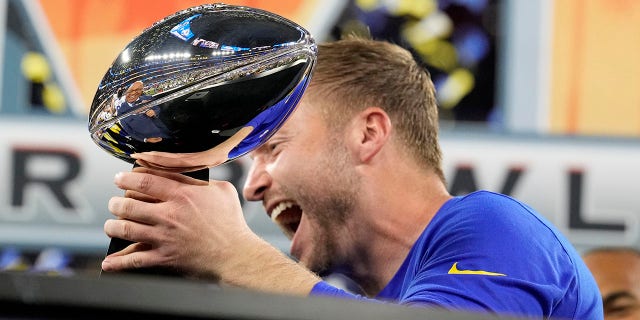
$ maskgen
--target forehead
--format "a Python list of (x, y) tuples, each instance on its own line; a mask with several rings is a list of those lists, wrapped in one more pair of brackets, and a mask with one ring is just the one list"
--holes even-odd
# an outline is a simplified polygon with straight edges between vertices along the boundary
[[(322, 128), (324, 128), (324, 123), (315, 109), (310, 103), (308, 99), (303, 98), (292, 113), (284, 123), (269, 139), (269, 141), (277, 141), (279, 142), (293, 140), (308, 140), (310, 135), (311, 136), (318, 138), (322, 135)], [(248, 154), (252, 157), (259, 153), (268, 149), (267, 143)]]
[(585, 262), (592, 273), (603, 293), (608, 292), (622, 290), (631, 290), (640, 294), (640, 256), (633, 252), (621, 251), (603, 251), (589, 254), (583, 258)]
[(274, 134), (276, 135), (281, 131), (285, 132), (293, 130), (298, 131), (302, 131), (308, 128), (312, 128), (322, 122), (319, 111), (317, 110), (317, 106), (313, 103), (312, 99), (305, 95), (301, 100), (293, 112), (285, 122), (279, 131)]

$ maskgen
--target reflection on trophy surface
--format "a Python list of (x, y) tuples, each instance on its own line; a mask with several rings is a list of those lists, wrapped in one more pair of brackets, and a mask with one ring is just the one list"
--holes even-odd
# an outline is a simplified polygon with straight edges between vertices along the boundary
[(194, 7), (171, 15), (156, 23), (130, 42), (118, 56), (101, 81), (91, 107), (89, 119), (89, 129), (92, 138), (102, 149), (119, 158), (147, 166), (182, 172), (211, 167), (239, 157), (265, 142), (282, 124), (298, 103), (309, 81), (316, 54), (316, 46), (310, 34), (300, 26), (272, 13), (252, 8), (218, 4)]
[[(92, 138), (100, 147), (118, 158), (144, 166), (182, 173), (206, 181), (209, 176), (208, 168), (234, 159), (254, 149), (269, 139), (280, 127), (296, 106), (308, 84), (316, 56), (316, 45), (309, 33), (298, 25), (277, 15), (257, 9), (219, 4), (194, 7), (177, 13), (157, 22), (129, 43), (117, 57), (102, 79), (92, 103), (89, 118), (89, 130)], [(112, 238), (107, 254), (117, 252), (129, 246), (132, 242)], [(165, 270), (138, 270), (132, 273), (176, 275)]]

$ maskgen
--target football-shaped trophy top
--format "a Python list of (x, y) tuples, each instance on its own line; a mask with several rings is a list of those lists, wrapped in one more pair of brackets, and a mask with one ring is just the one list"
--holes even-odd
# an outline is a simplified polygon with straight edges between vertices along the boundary
[(316, 58), (316, 45), (310, 34), (302, 27), (273, 13), (252, 8), (220, 4), (212, 4), (195, 7), (178, 12), (155, 23), (130, 42), (117, 57), (102, 79), (92, 103), (89, 116), (89, 130), (92, 138), (100, 147), (116, 157), (131, 162), (141, 158), (131, 154), (152, 155), (155, 162), (143, 157), (149, 164), (176, 170), (209, 167), (234, 159), (260, 146), (280, 127), (296, 106), (308, 84)]

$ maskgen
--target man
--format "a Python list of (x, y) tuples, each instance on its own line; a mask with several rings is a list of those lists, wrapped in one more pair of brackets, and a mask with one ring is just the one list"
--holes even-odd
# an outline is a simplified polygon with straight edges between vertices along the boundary
[[(243, 192), (246, 199), (263, 202), (266, 211), (291, 239), (291, 254), (300, 261), (295, 263), (253, 233), (244, 220), (236, 191), (230, 183), (218, 181), (201, 182), (176, 174), (142, 168), (135, 172), (116, 174), (115, 184), (126, 191), (126, 197), (113, 197), (108, 207), (119, 219), (105, 222), (105, 231), (109, 236), (127, 239), (138, 243), (105, 259), (102, 266), (105, 271), (161, 265), (173, 267), (192, 277), (218, 279), (224, 283), (252, 289), (299, 295), (326, 295), (363, 299), (328, 285), (314, 274), (339, 268), (357, 282), (369, 298), (406, 304), (502, 314), (575, 319), (597, 319), (602, 317), (601, 303), (595, 282), (577, 253), (560, 233), (532, 209), (506, 196), (484, 191), (454, 198), (446, 191), (438, 141), (438, 118), (434, 89), (427, 73), (418, 66), (407, 51), (388, 43), (358, 39), (348, 39), (320, 46), (317, 66), (310, 85), (298, 108), (280, 130), (265, 144), (251, 153), (253, 161)], [(152, 155), (138, 154), (137, 158), (153, 163)]]
[[(130, 138), (139, 142), (152, 143), (157, 143), (171, 136), (169, 130), (159, 117), (159, 108), (155, 107), (139, 112), (135, 112), (121, 119), (120, 123), (126, 134)], [(142, 103), (150, 98), (143, 94), (143, 81), (136, 81), (129, 86), (124, 95), (116, 105), (116, 111), (118, 116), (133, 111)]]
[(615, 319), (640, 319), (640, 253), (637, 249), (619, 247), (617, 248), (600, 248), (587, 252), (583, 257), (587, 266), (591, 271), (596, 281), (601, 293), (604, 307), (604, 318), (608, 320)]

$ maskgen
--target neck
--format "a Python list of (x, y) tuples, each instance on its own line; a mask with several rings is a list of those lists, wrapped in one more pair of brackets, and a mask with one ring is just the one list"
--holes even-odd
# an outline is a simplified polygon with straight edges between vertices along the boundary
[(382, 170), (369, 170), (371, 174), (365, 173), (362, 188), (362, 195), (358, 210), (358, 218), (351, 220), (347, 227), (352, 231), (355, 245), (351, 244), (351, 252), (347, 253), (348, 264), (351, 268), (349, 276), (359, 284), (368, 296), (373, 296), (379, 293), (393, 277), (404, 261), (412, 247), (442, 205), (451, 198), (441, 180), (432, 172), (422, 174), (417, 172), (414, 167), (410, 168), (395, 163), (393, 172)]

